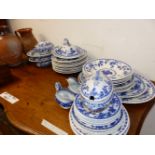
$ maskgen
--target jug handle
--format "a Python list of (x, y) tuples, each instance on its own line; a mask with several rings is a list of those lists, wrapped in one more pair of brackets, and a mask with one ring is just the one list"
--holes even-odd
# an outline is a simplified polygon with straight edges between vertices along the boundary
[(16, 30), (15, 31), (15, 35), (20, 39), (21, 39), (20, 33)]

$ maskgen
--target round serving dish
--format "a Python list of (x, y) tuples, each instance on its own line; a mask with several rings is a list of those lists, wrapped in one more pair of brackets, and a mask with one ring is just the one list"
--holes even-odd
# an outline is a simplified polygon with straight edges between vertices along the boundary
[(87, 77), (95, 73), (95, 72), (100, 70), (101, 71), (107, 76), (108, 76), (110, 80), (112, 80), (113, 83), (118, 83), (124, 81), (128, 81), (126, 80), (131, 79), (133, 71), (130, 65), (129, 65), (124, 62), (118, 60), (110, 59), (98, 59), (96, 60), (90, 61), (86, 63), (83, 67), (83, 73), (85, 77)]
[(121, 100), (120, 99), (116, 94), (113, 94), (112, 100), (109, 102), (107, 107), (103, 110), (99, 111), (95, 111), (95, 112), (90, 110), (85, 106), (86, 102), (80, 95), (77, 95), (74, 101), (74, 107), (75, 115), (82, 120), (90, 122), (93, 122), (97, 124), (102, 123), (104, 119), (105, 124), (106, 122), (108, 123), (115, 120), (115, 119), (120, 117), (120, 111), (122, 104)]

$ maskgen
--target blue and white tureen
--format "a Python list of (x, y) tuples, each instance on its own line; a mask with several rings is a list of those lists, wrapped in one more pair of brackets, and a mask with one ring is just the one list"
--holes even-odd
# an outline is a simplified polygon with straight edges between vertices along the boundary
[(55, 50), (53, 54), (54, 56), (59, 58), (66, 59), (70, 59), (77, 58), (85, 54), (85, 50), (77, 46), (70, 44), (69, 40), (66, 38), (65, 38), (63, 42), (63, 44), (64, 45), (55, 47)]
[(93, 110), (97, 110), (103, 108), (108, 105), (110, 101), (112, 96), (113, 90), (113, 86), (111, 82), (101, 71), (97, 71), (96, 74), (92, 75), (86, 82), (82, 83), (80, 87), (80, 92), (81, 96), (85, 99), (86, 102), (85, 102), (88, 107), (89, 108)]
[(102, 71), (98, 71), (80, 84), (80, 94), (76, 95), (74, 102), (70, 110), (69, 115), (70, 124), (72, 129), (75, 134), (84, 134), (88, 135), (93, 134), (127, 134), (130, 124), (130, 122), (128, 114), (126, 110), (122, 104), (121, 100), (115, 92), (113, 92), (113, 85), (111, 81), (104, 75)]

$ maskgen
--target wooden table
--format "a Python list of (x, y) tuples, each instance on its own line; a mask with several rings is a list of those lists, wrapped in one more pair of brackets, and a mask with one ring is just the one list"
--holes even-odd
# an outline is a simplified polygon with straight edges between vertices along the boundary
[[(52, 67), (46, 68), (38, 68), (32, 65), (24, 65), (17, 68), (12, 68), (12, 72), (14, 76), (14, 80), (10, 83), (0, 88), (0, 93), (7, 92), (18, 98), (19, 100), (16, 104), (11, 104), (2, 98), (0, 96), (0, 103), (4, 108), (7, 116), (9, 120), (13, 125), (22, 130), (30, 134), (56, 134), (41, 125), (42, 120), (45, 119), (57, 127), (63, 130), (69, 134), (73, 134), (73, 133), (70, 127), (68, 113), (69, 115), (69, 110), (64, 110), (56, 103), (55, 98), (55, 89), (54, 84), (56, 81), (60, 81), (64, 87), (67, 86), (66, 78), (69, 76), (65, 75), (62, 75), (55, 72), (50, 68)], [(125, 105), (129, 113), (130, 118), (131, 122), (131, 126), (128, 134), (133, 134), (131, 135), (139, 134), (141, 128), (144, 120), (149, 110), (152, 106), (155, 101), (155, 99), (147, 103), (136, 105)]]

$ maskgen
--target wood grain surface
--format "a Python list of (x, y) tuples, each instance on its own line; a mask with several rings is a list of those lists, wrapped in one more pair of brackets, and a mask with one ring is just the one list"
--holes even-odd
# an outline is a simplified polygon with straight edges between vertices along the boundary
[[(7, 92), (18, 98), (19, 100), (16, 104), (11, 104), (2, 98), (0, 96), (0, 104), (4, 107), (8, 120), (16, 127), (30, 134), (40, 134), (44, 135), (51, 134), (56, 134), (41, 125), (41, 120), (45, 119), (57, 127), (72, 135), (73, 133), (70, 127), (69, 120), (69, 110), (64, 110), (56, 103), (55, 98), (55, 90), (54, 83), (58, 81), (61, 82), (64, 87), (68, 87), (67, 86), (66, 78), (69, 76), (65, 75), (59, 74), (53, 71), (51, 67), (47, 68), (38, 68), (31, 64), (25, 64), (22, 66), (11, 70), (14, 77), (11, 83), (0, 87), (0, 93)], [(154, 99), (147, 103), (136, 105), (125, 105), (130, 117), (131, 123), (130, 129), (128, 134), (131, 135), (139, 134), (141, 128), (147, 114), (154, 103)], [(72, 75), (75, 76), (77, 75)]]

